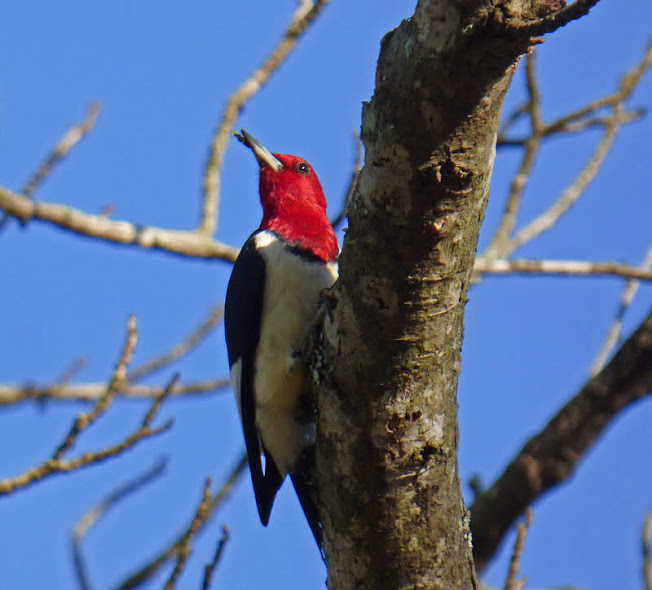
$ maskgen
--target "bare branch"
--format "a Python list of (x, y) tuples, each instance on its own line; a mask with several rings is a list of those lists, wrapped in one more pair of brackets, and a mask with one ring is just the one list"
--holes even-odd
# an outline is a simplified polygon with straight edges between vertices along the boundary
[(205, 169), (202, 214), (198, 232), (208, 238), (214, 235), (217, 227), (221, 172), (228, 143), (238, 117), (245, 105), (268, 81), (271, 76), (282, 64), (295, 47), (300, 37), (318, 16), (329, 0), (300, 0), (299, 6), (293, 15), (282, 39), (260, 68), (255, 71), (230, 97), (225, 107), (220, 124), (212, 140), (209, 158)]
[(212, 560), (205, 568), (204, 576), (202, 586), (202, 590), (209, 590), (212, 580), (213, 573), (221, 558), (225, 547), (230, 538), (230, 534), (229, 529), (225, 526), (223, 526), (221, 536), (218, 542), (214, 556)]
[(522, 590), (526, 583), (526, 579), (519, 581), (517, 577), (528, 531), (532, 523), (532, 511), (529, 507), (526, 511), (525, 521), (517, 526), (517, 534), (513, 550), (510, 561), (509, 569), (504, 588), (504, 590)]
[(74, 208), (59, 204), (32, 201), (25, 197), (0, 186), (0, 209), (22, 221), (27, 221), (33, 219), (48, 223), (80, 235), (116, 243), (157, 250), (192, 258), (215, 258), (233, 262), (237, 257), (238, 249), (215, 241), (194, 232), (139, 226), (123, 221), (113, 221), (106, 216), (90, 215)]
[(0, 495), (4, 495), (19, 489), (23, 489), (41, 480), (54, 474), (74, 471), (86, 466), (100, 463), (110, 458), (118, 456), (135, 445), (142, 440), (162, 433), (168, 430), (173, 424), (172, 420), (159, 427), (152, 428), (151, 424), (162, 403), (174, 387), (177, 377), (175, 376), (170, 382), (161, 396), (154, 400), (150, 408), (144, 417), (139, 428), (128, 437), (114, 446), (95, 452), (84, 454), (74, 459), (64, 460), (52, 458), (16, 477), (0, 481)]
[[(99, 103), (92, 103), (88, 108), (87, 112), (84, 119), (69, 129), (62, 137), (45, 160), (41, 164), (24, 185), (20, 192), (24, 194), (27, 198), (32, 198), (36, 189), (46, 177), (50, 174), (53, 169), (72, 149), (81, 139), (91, 131), (94, 126), (100, 111), (100, 107)], [(3, 211), (0, 217), (0, 230), (10, 217), (8, 213)], [(21, 224), (25, 226), (26, 220), (20, 220)]]
[(535, 48), (531, 48), (526, 58), (526, 84), (529, 98), (525, 108), (530, 118), (531, 132), (531, 137), (525, 141), (525, 149), (521, 163), (517, 172), (512, 181), (504, 212), (498, 227), (484, 255), (488, 259), (497, 258), (503, 255), (504, 249), (512, 235), (521, 203), (523, 193), (528, 181), (535, 161), (541, 146), (543, 122), (541, 116), (541, 95), (538, 85), (536, 74), (536, 60)]
[(652, 590), (652, 554), (650, 548), (650, 544), (652, 537), (652, 508), (647, 514), (644, 521), (641, 533), (642, 549), (642, 555), (643, 559), (642, 570), (645, 586), (645, 590)]
[[(590, 374), (592, 376), (596, 375), (605, 365), (611, 352), (620, 339), (623, 319), (626, 312), (632, 303), (640, 285), (640, 280), (633, 279), (629, 279), (626, 283), (622, 293), (619, 308), (602, 347), (597, 356), (591, 369)], [(648, 250), (640, 269), (649, 271), (652, 266), (652, 244)]]
[(652, 64), (652, 40), (648, 45), (642, 59), (636, 67), (624, 75), (621, 81), (620, 87), (612, 106), (614, 112), (606, 119), (603, 137), (589, 160), (583, 169), (573, 182), (550, 208), (519, 231), (513, 239), (505, 247), (502, 255), (507, 256), (542, 233), (552, 228), (559, 220), (577, 201), (600, 169), (605, 158), (611, 147), (619, 129), (623, 122), (624, 102), (629, 97), (640, 81), (643, 75)]
[[(176, 538), (154, 558), (125, 580), (115, 590), (129, 590), (137, 587), (149, 580), (163, 566), (171, 559), (177, 559), (181, 543), (188, 529), (187, 527), (182, 534)], [(226, 480), (220, 489), (211, 500), (207, 515), (197, 528), (197, 532), (206, 525), (227, 497), (231, 494), (236, 483), (244, 471), (247, 464), (247, 460), (246, 455), (243, 455)]]
[(145, 472), (122, 485), (108, 495), (92, 508), (84, 514), (74, 526), (71, 537), (71, 544), (76, 575), (81, 590), (90, 590), (91, 584), (82, 550), (82, 543), (83, 539), (90, 529), (112, 508), (128, 496), (139, 490), (159, 477), (164, 473), (167, 463), (167, 459), (161, 459)]
[(219, 305), (212, 308), (209, 312), (207, 316), (197, 328), (184, 340), (173, 347), (165, 353), (152, 359), (129, 372), (126, 378), (127, 382), (134, 382), (157, 371), (182, 358), (201, 342), (213, 329), (223, 316), (223, 305)]
[(179, 541), (175, 566), (171, 574), (164, 587), (164, 590), (172, 590), (177, 582), (180, 575), (191, 552), (191, 541), (201, 525), (207, 519), (210, 514), (211, 495), (210, 491), (211, 485), (211, 479), (207, 477), (204, 487), (201, 501), (193, 518), (188, 528)]
[(38, 187), (60, 161), (92, 130), (101, 111), (101, 104), (96, 102), (90, 104), (83, 119), (66, 131), (59, 141), (37, 169), (31, 176), (20, 191), (26, 197), (31, 198)]
[(70, 364), (61, 374), (55, 381), (58, 385), (65, 385), (71, 382), (78, 373), (86, 367), (88, 362), (85, 357), (79, 357), (74, 359)]
[(506, 19), (504, 26), (511, 32), (524, 37), (534, 37), (550, 33), (564, 26), (570, 22), (585, 16), (589, 12), (591, 8), (597, 4), (599, 0), (575, 0), (573, 3), (551, 14), (532, 20), (524, 20), (517, 18), (510, 18)]
[(595, 276), (599, 275), (623, 277), (642, 280), (652, 280), (652, 272), (642, 267), (636, 267), (610, 262), (602, 262), (559, 260), (504, 259), (490, 260), (481, 257), (476, 259), (474, 272), (480, 274), (498, 274), (502, 275), (517, 274), (537, 274), (583, 276)]
[(602, 371), (587, 382), (577, 395), (565, 405), (541, 432), (528, 441), (493, 485), (476, 498), (471, 508), (471, 522), (476, 567), (481, 570), (495, 553), (506, 532), (521, 513), (547, 491), (557, 486), (571, 475), (584, 455), (614, 418), (626, 407), (652, 392), (652, 312), (621, 347)]
[(79, 434), (104, 414), (111, 404), (117, 388), (125, 381), (126, 370), (127, 366), (131, 361), (136, 344), (138, 336), (135, 317), (132, 316), (128, 319), (126, 340), (115, 369), (112, 374), (109, 384), (104, 395), (99, 398), (93, 410), (89, 413), (82, 413), (78, 415), (74, 422), (68, 435), (55, 451), (52, 457), (55, 461), (62, 457), (63, 453), (70, 449), (76, 441)]
[[(106, 393), (106, 384), (99, 383), (63, 385), (57, 384), (39, 387), (30, 385), (0, 385), (0, 406), (32, 401), (42, 402), (51, 401), (95, 401)], [(170, 397), (193, 395), (209, 394), (229, 386), (230, 381), (224, 377), (212, 380), (186, 383), (178, 386), (171, 392)], [(135, 399), (155, 398), (161, 395), (164, 391), (163, 387), (139, 385), (123, 384), (116, 390), (115, 395)]]

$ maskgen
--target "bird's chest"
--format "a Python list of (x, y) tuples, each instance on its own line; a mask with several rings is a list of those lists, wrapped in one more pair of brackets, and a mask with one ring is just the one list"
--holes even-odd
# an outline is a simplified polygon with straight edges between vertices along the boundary
[(303, 367), (297, 358), (296, 352), (317, 311), (320, 292), (333, 284), (337, 276), (335, 265), (326, 265), (283, 251), (281, 246), (263, 253), (268, 258), (260, 337), (255, 360), (255, 379), (256, 405), (283, 408), (293, 408), (301, 392), (303, 377)]

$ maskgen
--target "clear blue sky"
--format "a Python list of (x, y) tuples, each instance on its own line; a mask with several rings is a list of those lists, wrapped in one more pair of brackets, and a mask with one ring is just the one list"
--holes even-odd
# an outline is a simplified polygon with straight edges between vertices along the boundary
[[(42, 186), (37, 197), (95, 212), (113, 203), (115, 219), (181, 229), (193, 228), (198, 218), (202, 171), (210, 139), (226, 97), (275, 44), (295, 2), (130, 1), (57, 3), (27, 0), (3, 5), (0, 50), (0, 185), (17, 189), (69, 124), (80, 118), (90, 100), (102, 100), (103, 112), (95, 130)], [(12, 222), (0, 235), (0, 383), (49, 382), (80, 354), (90, 359), (78, 382), (106, 380), (121, 346), (127, 314), (136, 313), (141, 333), (135, 361), (145, 360), (180, 340), (224, 294), (230, 266), (222, 262), (198, 262), (86, 240), (34, 223), (25, 232)], [(75, 521), (105, 494), (165, 454), (170, 458), (167, 475), (109, 514), (86, 538), (85, 548), (94, 588), (110, 588), (170, 540), (192, 516), (206, 475), (220, 482), (244, 448), (232, 395), (228, 390), (207, 398), (167, 402), (160, 420), (175, 417), (176, 425), (166, 436), (144, 443), (124, 457), (74, 475), (57, 477), (0, 501), (0, 590), (75, 587), (67, 536)], [(476, 472), (489, 484), (516, 451), (583, 382), (615, 312), (622, 283), (615, 279), (491, 278), (470, 293), (460, 392), (461, 476), (465, 483)], [(352, 152), (351, 131), (359, 128), (361, 102), (371, 95), (380, 38), (413, 10), (413, 3), (367, 0), (353, 3), (334, 0), (296, 53), (245, 111), (240, 123), (274, 151), (301, 154), (315, 166), (334, 211), (339, 208), (349, 177)], [(645, 513), (652, 505), (652, 401), (647, 399), (624, 413), (585, 459), (573, 480), (538, 503), (522, 566), (533, 587), (575, 585), (600, 590), (640, 587), (639, 529)], [(578, 206), (551, 232), (530, 244), (522, 256), (639, 262), (649, 243), (652, 211), (649, 177), (652, 119), (623, 129), (606, 164)], [(196, 545), (179, 588), (198, 588), (204, 564), (210, 559), (222, 523), (233, 535), (215, 579), (215, 588), (321, 588), (326, 574), (289, 485), (280, 493), (267, 530), (259, 524), (248, 476)], [(639, 60), (651, 32), (652, 4), (643, 0), (622, 4), (604, 1), (586, 18), (549, 37), (539, 53), (544, 116), (551, 118), (615, 90), (622, 70)], [(0, 408), (0, 479), (20, 473), (48, 456), (84, 405), (75, 404)], [(238, 246), (259, 222), (256, 164), (248, 151), (234, 144), (227, 153), (218, 238)], [(520, 221), (539, 213), (579, 170), (599, 136), (596, 130), (578, 138), (551, 140), (537, 168)], [(93, 449), (123, 437), (140, 419), (146, 404), (123, 401), (81, 439), (78, 450)], [(227, 365), (221, 328), (179, 367), (185, 380), (226, 375)], [(483, 241), (495, 225), (517, 155), (499, 153)], [(629, 331), (649, 310), (652, 290), (644, 287), (626, 320)], [(632, 99), (634, 105), (652, 107), (652, 76), (648, 76)], [(508, 550), (503, 551), (485, 580), (497, 586), (504, 580)], [(507, 107), (523, 100), (523, 78), (518, 74)], [(169, 569), (148, 587), (161, 588)]]

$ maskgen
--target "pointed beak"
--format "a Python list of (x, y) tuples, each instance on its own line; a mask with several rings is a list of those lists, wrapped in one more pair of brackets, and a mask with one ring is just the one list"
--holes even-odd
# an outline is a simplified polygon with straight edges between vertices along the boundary
[(265, 167), (269, 167), (278, 173), (284, 166), (274, 155), (252, 136), (242, 128), (240, 133), (234, 132), (235, 137), (254, 152), (254, 154), (261, 168)]

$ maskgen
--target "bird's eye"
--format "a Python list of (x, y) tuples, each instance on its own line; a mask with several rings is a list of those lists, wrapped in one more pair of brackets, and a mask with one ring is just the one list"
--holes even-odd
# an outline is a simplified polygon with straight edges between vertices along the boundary
[(305, 176), (309, 175), (309, 168), (307, 163), (305, 162), (301, 162), (297, 164), (296, 168), (298, 172)]

